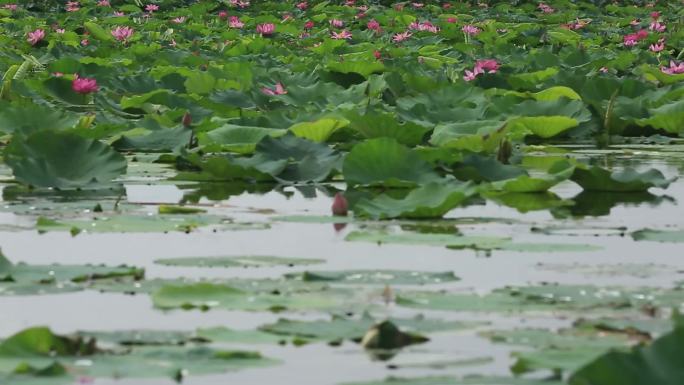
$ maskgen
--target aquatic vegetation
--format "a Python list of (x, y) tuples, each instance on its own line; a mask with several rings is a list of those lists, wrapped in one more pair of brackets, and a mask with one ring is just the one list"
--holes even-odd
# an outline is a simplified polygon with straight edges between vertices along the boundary
[[(681, 204), (684, 166), (684, 11), (679, 2), (530, 1), (283, 1), (91, 0), (60, 2), (0, 0), (0, 189), (0, 242), (9, 257), (0, 256), (0, 384), (51, 385), (154, 378), (201, 383), (205, 374), (224, 382), (263, 383), (258, 370), (293, 383), (543, 385), (671, 385), (681, 379), (681, 311), (684, 300), (678, 244), (684, 240)], [(295, 364), (313, 357), (315, 367), (333, 367), (318, 375)], [(226, 372), (255, 369), (245, 377)], [(386, 368), (386, 380), (373, 379)]]

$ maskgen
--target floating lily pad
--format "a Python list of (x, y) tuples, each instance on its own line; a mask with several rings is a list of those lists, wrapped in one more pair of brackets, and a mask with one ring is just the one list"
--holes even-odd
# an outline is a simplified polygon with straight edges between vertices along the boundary
[(649, 241), (671, 243), (680, 243), (684, 242), (684, 230), (664, 230), (644, 229), (632, 233), (632, 238), (636, 241)]
[(399, 293), (396, 300), (397, 304), (413, 308), (439, 310), (501, 312), (552, 311), (576, 311), (592, 309), (596, 311), (615, 311), (633, 309), (646, 305), (658, 308), (666, 308), (672, 306), (680, 306), (684, 298), (684, 294), (676, 290), (672, 290), (656, 288), (606, 288), (591, 286), (547, 285), (536, 286), (510, 287), (496, 290), (483, 296), (472, 293), (416, 292), (407, 291)]
[(467, 248), (492, 249), (509, 242), (510, 238), (500, 237), (474, 236), (466, 236), (458, 234), (445, 234), (415, 233), (411, 232), (393, 233), (370, 231), (355, 231), (347, 235), (346, 240), (356, 242), (370, 242), (380, 244), (426, 245), (435, 246), (449, 246), (459, 248)]
[(308, 271), (301, 273), (293, 273), (284, 275), (288, 279), (300, 280), (306, 282), (324, 282), (344, 284), (369, 284), (406, 285), (421, 285), (442, 283), (459, 280), (452, 272), (430, 272), (387, 270), (354, 270), (352, 271)]
[[(94, 217), (90, 219), (66, 219), (54, 220), (42, 217), (37, 220), (36, 227), (40, 232), (57, 231), (70, 231), (76, 235), (82, 231), (90, 233), (96, 232), (113, 232), (124, 233), (180, 231), (189, 232), (201, 226), (220, 225), (223, 221), (218, 218), (209, 216), (183, 215), (146, 216), (142, 215), (105, 215)], [(225, 223), (225, 229), (256, 229), (261, 226), (244, 225)]]
[(236, 330), (223, 327), (215, 327), (211, 328), (202, 328), (197, 330), (196, 335), (197, 337), (215, 342), (239, 344), (274, 344), (282, 342), (285, 338), (267, 332), (256, 330)]
[[(333, 316), (331, 320), (309, 321), (304, 321), (284, 319), (279, 319), (277, 323), (261, 326), (260, 330), (279, 335), (303, 338), (322, 341), (328, 341), (351, 340), (359, 343), (370, 328), (381, 320), (366, 313), (360, 317), (356, 318), (340, 316)], [(390, 321), (404, 331), (420, 333), (429, 333), (442, 331), (459, 330), (475, 327), (480, 324), (474, 322), (448, 321), (426, 318), (422, 316), (411, 318), (389, 318)]]
[(214, 308), (222, 309), (255, 311), (310, 310), (330, 310), (352, 306), (350, 292), (343, 290), (323, 290), (311, 292), (284, 292), (274, 288), (272, 291), (249, 292), (225, 284), (199, 283), (198, 284), (176, 285), (169, 285), (163, 286), (152, 294), (152, 299), (155, 306), (162, 309), (182, 308), (187, 309), (197, 308), (206, 310)]
[(346, 383), (341, 385), (562, 385), (561, 382), (550, 380), (521, 378), (517, 377), (484, 377), (474, 376), (462, 378), (443, 376), (439, 377), (434, 376), (430, 377), (417, 377), (413, 378), (389, 377), (385, 380), (362, 382)]
[(47, 265), (31, 265), (23, 263), (13, 264), (0, 253), (0, 295), (28, 295), (69, 292), (82, 290), (95, 281), (126, 277), (135, 280), (141, 279), (144, 275), (144, 269), (126, 266), (112, 267), (101, 265), (61, 265), (57, 264)]
[[(260, 353), (243, 351), (229, 351), (215, 350), (205, 347), (178, 347), (174, 346), (138, 347), (131, 349), (107, 351), (99, 348), (95, 339), (86, 339), (79, 337), (61, 336), (54, 334), (47, 328), (37, 327), (22, 331), (0, 343), (0, 373), (8, 374), (16, 368), (28, 365), (32, 367), (44, 367), (56, 363), (65, 368), (64, 372), (56, 374), (69, 378), (72, 373), (97, 378), (132, 378), (177, 377), (180, 372), (192, 375), (218, 373), (245, 368), (274, 365), (275, 361), (261, 357)], [(40, 377), (40, 373), (34, 374)]]
[(288, 266), (307, 265), (323, 263), (325, 260), (317, 259), (291, 258), (286, 257), (266, 256), (237, 256), (233, 257), (198, 257), (178, 258), (160, 259), (155, 261), (155, 263), (168, 266), (197, 267), (211, 268), (218, 267), (259, 267), (282, 266)]

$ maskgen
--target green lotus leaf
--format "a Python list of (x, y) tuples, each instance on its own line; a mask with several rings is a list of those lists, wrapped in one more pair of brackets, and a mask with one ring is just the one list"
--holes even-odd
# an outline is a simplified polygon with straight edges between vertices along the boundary
[(342, 171), (347, 183), (351, 185), (374, 185), (397, 186), (410, 186), (423, 183), (435, 182), (441, 180), (439, 176), (426, 161), (422, 159), (418, 153), (400, 144), (397, 140), (390, 138), (377, 138), (364, 141), (354, 146), (344, 160)]
[(168, 266), (191, 267), (213, 268), (220, 267), (224, 268), (237, 267), (261, 267), (284, 266), (290, 266), (307, 265), (323, 263), (325, 261), (318, 259), (292, 258), (269, 256), (237, 256), (233, 257), (195, 257), (159, 259), (154, 262), (158, 264)]
[(14, 175), (20, 182), (38, 187), (75, 188), (108, 183), (125, 172), (127, 164), (126, 159), (107, 145), (95, 140), (86, 139), (74, 134), (50, 131), (38, 131), (24, 138), (16, 137), (4, 151), (5, 161), (12, 169)]
[(399, 143), (409, 146), (413, 146), (422, 143), (426, 133), (430, 131), (430, 126), (409, 122), (400, 123), (394, 115), (389, 113), (375, 112), (371, 112), (363, 115), (355, 114), (348, 114), (347, 116), (351, 121), (350, 127), (355, 130), (368, 139), (384, 137), (392, 138), (396, 139)]
[[(258, 329), (266, 332), (278, 335), (295, 337), (321, 341), (336, 341), (345, 340), (360, 341), (371, 327), (382, 320), (365, 313), (360, 317), (333, 316), (330, 320), (307, 321), (284, 319), (280, 319), (275, 323), (262, 326)], [(404, 331), (419, 333), (427, 333), (454, 330), (464, 330), (475, 326), (479, 323), (456, 321), (446, 321), (426, 318), (419, 315), (412, 318), (389, 318), (388, 320)]]
[(176, 308), (189, 309), (195, 308), (204, 309), (217, 309), (255, 311), (306, 310), (330, 310), (344, 308), (346, 303), (351, 300), (349, 292), (341, 289), (306, 292), (284, 292), (282, 288), (279, 290), (255, 292), (248, 292), (225, 284), (197, 283), (198, 284), (175, 285), (164, 285), (152, 294), (152, 300), (156, 308), (165, 309), (172, 309)]
[(431, 182), (412, 190), (404, 199), (395, 199), (383, 194), (372, 199), (362, 198), (353, 207), (355, 215), (386, 219), (391, 218), (439, 218), (462, 203), (477, 192), (476, 188), (470, 183), (441, 182)]
[(525, 170), (517, 166), (504, 164), (500, 162), (492, 157), (475, 154), (471, 154), (464, 157), (462, 161), (455, 166), (453, 173), (459, 180), (480, 182), (484, 181), (491, 182), (508, 180), (528, 175)]
[(648, 126), (659, 129), (662, 129), (668, 132), (678, 134), (684, 132), (684, 100), (680, 100), (654, 108), (648, 110), (651, 117), (636, 120), (636, 123), (641, 126)]
[(655, 384), (664, 385), (673, 385), (679, 383), (684, 375), (684, 327), (679, 319), (676, 323), (673, 331), (659, 338), (649, 345), (636, 347), (630, 352), (615, 351), (606, 353), (577, 371), (569, 379), (569, 384), (574, 385), (586, 384), (599, 385), (621, 384), (626, 385)]
[(532, 177), (528, 175), (521, 175), (513, 179), (497, 181), (491, 184), (493, 189), (512, 193), (536, 193), (545, 192), (557, 184), (570, 178), (574, 174), (575, 167), (564, 161), (551, 167), (550, 173), (546, 175)]
[(382, 73), (385, 69), (384, 63), (377, 61), (331, 61), (326, 66), (327, 70), (344, 74), (353, 73), (358, 74), (366, 78), (375, 73)]
[(123, 136), (112, 143), (112, 147), (120, 151), (160, 152), (167, 152), (177, 150), (184, 146), (188, 145), (192, 136), (192, 131), (184, 127), (176, 127), (178, 128), (155, 130), (145, 135), (133, 136)]
[[(246, 351), (226, 351), (194, 346), (145, 346), (109, 351), (105, 351), (98, 346), (95, 339), (76, 336), (64, 336), (55, 334), (47, 327), (35, 327), (21, 331), (0, 343), (0, 377), (16, 368), (47, 368), (55, 363), (65, 369), (61, 371), (21, 371), (22, 376), (7, 376), (12, 381), (32, 378), (37, 381), (28, 383), (40, 383), (41, 375), (54, 376), (55, 383), (70, 378), (71, 373), (97, 378), (151, 378), (158, 377), (177, 378), (180, 372), (182, 378), (189, 373), (195, 375), (202, 374), (219, 373), (246, 368), (273, 365), (276, 361), (262, 357), (259, 353)], [(83, 365), (86, 358), (88, 365)]]
[(632, 238), (636, 241), (652, 241), (656, 242), (679, 243), (684, 243), (684, 230), (663, 230), (647, 229), (643, 229), (632, 233)]
[(289, 129), (295, 136), (318, 142), (324, 142), (337, 130), (349, 125), (349, 121), (345, 119), (333, 118), (324, 118), (311, 122), (302, 122), (292, 125)]
[(565, 116), (527, 116), (513, 119), (508, 122), (508, 129), (513, 137), (517, 138), (521, 138), (527, 135), (533, 135), (545, 139), (553, 137), (563, 133), (572, 128), (576, 127), (580, 124), (576, 119)]
[(432, 376), (430, 377), (416, 377), (412, 378), (396, 377), (389, 377), (384, 380), (346, 383), (340, 385), (562, 385), (561, 382), (551, 380), (516, 377), (495, 377), (471, 376), (463, 378), (459, 378), (452, 376)]
[(245, 162), (240, 163), (235, 159), (229, 156), (221, 155), (217, 155), (202, 159), (192, 159), (192, 164), (200, 168), (201, 172), (181, 172), (172, 179), (179, 180), (199, 181), (212, 182), (237, 181), (256, 182), (266, 182), (273, 181), (273, 177), (269, 174), (278, 172), (285, 167), (286, 161), (284, 160), (260, 165), (259, 169), (252, 165)]
[[(242, 159), (240, 164), (253, 167), (272, 176), (279, 181), (284, 183), (319, 182), (327, 179), (334, 170), (340, 168), (341, 155), (324, 144), (315, 142), (289, 134), (278, 138), (266, 136), (257, 144), (255, 154), (251, 159)], [(283, 163), (284, 167), (272, 167), (269, 165), (278, 165)]]
[(199, 143), (203, 146), (212, 148), (216, 145), (219, 150), (228, 151), (243, 154), (249, 154), (254, 152), (257, 144), (266, 136), (278, 137), (285, 134), (286, 130), (282, 129), (248, 126), (243, 126), (227, 124), (206, 133), (199, 134)]
[(442, 146), (474, 152), (491, 152), (496, 149), (499, 144), (501, 139), (505, 137), (506, 133), (506, 122), (498, 120), (475, 120), (477, 121), (450, 123), (437, 125), (430, 139), (430, 143), (437, 146)]
[(642, 192), (647, 190), (652, 187), (667, 188), (675, 179), (668, 179), (658, 170), (652, 169), (642, 172), (637, 171), (631, 168), (626, 168), (620, 171), (612, 171), (596, 166), (583, 166), (576, 167), (571, 178), (574, 182), (578, 183), (583, 189), (591, 191), (633, 192)]
[(62, 293), (82, 290), (89, 284), (97, 280), (102, 280), (126, 277), (136, 280), (144, 277), (144, 270), (138, 268), (125, 266), (111, 267), (100, 265), (62, 265), (58, 264), (44, 265), (31, 265), (23, 263), (13, 264), (0, 253), (0, 296), (7, 295), (32, 295), (50, 293)]
[(73, 114), (39, 105), (12, 105), (4, 103), (0, 103), (0, 131), (6, 133), (19, 133), (24, 135), (28, 135), (33, 132), (43, 129), (62, 130), (73, 128), (78, 121), (78, 117)]
[(304, 282), (324, 282), (342, 284), (359, 284), (416, 285), (435, 284), (459, 280), (452, 272), (427, 272), (411, 271), (389, 270), (353, 270), (351, 271), (307, 271), (300, 273), (290, 273), (285, 275), (286, 279), (298, 280)]

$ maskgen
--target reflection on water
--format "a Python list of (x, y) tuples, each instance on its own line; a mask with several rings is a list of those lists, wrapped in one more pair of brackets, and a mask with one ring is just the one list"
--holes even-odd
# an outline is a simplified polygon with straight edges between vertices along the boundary
[[(11, 184), (4, 186), (1, 226), (23, 225), (24, 231), (0, 231), (0, 247), (13, 262), (79, 264), (92, 263), (113, 265), (128, 264), (145, 268), (147, 279), (184, 277), (216, 279), (245, 278), (273, 278), (304, 269), (300, 267), (270, 267), (247, 269), (173, 268), (153, 263), (159, 258), (257, 255), (323, 259), (325, 263), (314, 267), (321, 270), (386, 269), (421, 271), (452, 271), (460, 280), (433, 286), (441, 290), (486, 292), (497, 288), (547, 282), (617, 286), (669, 286), (681, 280), (684, 267), (680, 245), (654, 242), (636, 242), (627, 234), (643, 228), (684, 228), (684, 208), (677, 202), (684, 193), (684, 181), (679, 180), (664, 191), (655, 189), (641, 193), (614, 193), (584, 192), (571, 182), (560, 184), (551, 192), (539, 194), (492, 194), (470, 200), (466, 206), (457, 208), (440, 221), (388, 221), (384, 222), (330, 219), (330, 204), (342, 185), (279, 186), (271, 184), (218, 183), (151, 183), (136, 180), (111, 189), (68, 193), (57, 191), (32, 191)], [(512, 361), (510, 354), (516, 347), (494, 344), (471, 331), (439, 334), (427, 344), (406, 348), (384, 363), (371, 361), (359, 344), (346, 343), (336, 349), (320, 343), (303, 346), (260, 346), (256, 348), (265, 355), (286, 361), (282, 366), (207, 377), (190, 377), (183, 383), (209, 385), (231, 383), (260, 385), (279, 377), (303, 385), (325, 385), (383, 377), (396, 372), (386, 370), (398, 362), (415, 363), (428, 356), (432, 359), (490, 357), (477, 365), (451, 368), (436, 374), (507, 374)], [(209, 311), (155, 311), (147, 295), (129, 296), (85, 292), (51, 296), (0, 297), (0, 338), (29, 326), (46, 324), (58, 331), (134, 329), (194, 330), (199, 327), (226, 326), (238, 329), (253, 329), (282, 317), (301, 319), (320, 319), (328, 316), (319, 312), (279, 314), (213, 310)], [(120, 212), (139, 215), (157, 214), (157, 203), (189, 203), (202, 205), (210, 214), (237, 222), (269, 224), (241, 231), (213, 231), (202, 227), (188, 234), (179, 232), (132, 234), (101, 233), (75, 235), (53, 231), (41, 235), (32, 227), (40, 214), (78, 216), (100, 204), (110, 216)], [(382, 244), (344, 241), (349, 232), (367, 230), (388, 232), (509, 238), (520, 244), (583, 244), (601, 246), (600, 251), (534, 252), (507, 250), (474, 251), (450, 249), (440, 245)], [(424, 311), (429, 316), (442, 319), (492, 321), (492, 329), (526, 326), (567, 326), (572, 320), (549, 317), (527, 318), (511, 315), (498, 316), (455, 312)], [(585, 151), (579, 155), (616, 166), (658, 167), (670, 177), (680, 174), (680, 158), (638, 157), (619, 152), (594, 154)], [(381, 192), (398, 199), (406, 196), (408, 189), (360, 189), (346, 192), (349, 202)], [(95, 384), (148, 385), (172, 384), (171, 379), (138, 381), (97, 380)], [(392, 304), (380, 309), (380, 315), (413, 316), (420, 312)], [(395, 373), (404, 376), (436, 373), (407, 366)], [(658, 265), (657, 274), (633, 274), (639, 265)], [(611, 266), (629, 263), (632, 270), (611, 270)], [(311, 365), (327, 369), (311, 372)]]

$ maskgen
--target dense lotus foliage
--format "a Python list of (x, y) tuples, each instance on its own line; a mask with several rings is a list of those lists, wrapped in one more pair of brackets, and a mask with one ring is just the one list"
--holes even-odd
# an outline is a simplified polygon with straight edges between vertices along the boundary
[[(593, 253), (606, 246), (573, 241), (582, 218), (608, 216), (614, 206), (672, 203), (673, 197), (648, 192), (675, 188), (677, 174), (664, 169), (680, 159), (684, 122), (684, 3), (680, 1), (412, 1), (362, 0), (296, 1), (216, 0), (0, 0), (0, 142), (2, 146), (2, 210), (30, 220), (29, 230), (40, 233), (136, 236), (210, 229), (214, 232), (260, 232), (279, 226), (333, 225), (336, 232), (352, 226), (342, 240), (353, 246), (422, 247), (491, 257), (492, 253), (531, 254)], [(468, 330), (494, 343), (525, 347), (513, 353), (511, 376), (435, 376), (381, 380), (364, 384), (445, 385), (673, 385), (682, 379), (684, 335), (682, 282), (623, 287), (571, 284), (498, 285), (494, 290), (431, 291), (462, 279), (452, 271), (409, 271), (391, 266), (381, 269), (302, 268), (326, 263), (324, 256), (277, 256), (273, 255), (235, 255), (173, 258), (162, 255), (152, 263), (167, 269), (294, 268), (274, 277), (193, 279), (145, 276), (144, 268), (127, 266), (19, 263), (0, 255), (0, 298), (93, 293), (140, 294), (158, 311), (220, 311), (286, 315), (255, 330), (233, 330), (225, 326), (179, 331), (82, 331), (66, 335), (40, 326), (0, 336), (0, 384), (63, 385), (103, 378), (166, 378), (181, 382), (184, 377), (279, 365), (279, 360), (251, 349), (226, 349), (225, 343), (303, 346), (323, 342), (333, 347), (350, 342), (362, 348), (375, 363), (390, 360), (403, 349), (428, 343), (430, 333)], [(328, 197), (332, 216), (287, 215), (268, 208), (245, 208), (249, 215), (274, 215), (266, 221), (236, 219), (221, 200), (274, 190), (285, 196)], [(672, 245), (684, 241), (684, 231), (671, 223), (659, 228), (612, 226), (581, 229), (642, 244)], [(491, 203), (525, 213), (543, 211), (554, 225), (504, 219), (448, 217), (455, 209)], [(126, 188), (147, 183), (184, 189), (180, 202), (126, 202)], [(516, 330), (493, 330), (486, 314), (522, 313)], [(554, 313), (554, 331), (525, 327), (525, 316)], [(419, 370), (483, 364), (470, 356), (469, 361), (405, 364)], [(410, 311), (475, 314), (474, 319), (454, 320)], [(629, 145), (660, 145), (657, 156)], [(657, 169), (640, 164), (637, 156), (657, 158)], [(549, 191), (560, 186), (572, 186), (574, 197)], [(369, 301), (357, 287), (372, 288), (378, 298)], [(583, 269), (544, 264), (545, 271)], [(621, 266), (627, 276), (651, 273)], [(27, 231), (26, 221), (6, 231)], [(384, 314), (397, 306), (400, 316)]]
[[(180, 170), (201, 172), (181, 175), (189, 179), (297, 184), (342, 179), (352, 186), (385, 185), (415, 186), (430, 181), (488, 181), (482, 169), (515, 162), (522, 149), (518, 144), (545, 141), (593, 141), (605, 147), (617, 136), (680, 135), (684, 118), (681, 4), (677, 1), (636, 4), (560, 1), (553, 4), (526, 2), (338, 2), (160, 1), (156, 2), (92, 1), (59, 3), (36, 1), (20, 4), (5, 1), (2, 8), (3, 30), (0, 69), (3, 73), (0, 128), (12, 142), (5, 155), (18, 181), (37, 187), (69, 188), (109, 182), (124, 170), (114, 152), (146, 151), (169, 152)], [(589, 189), (632, 190), (634, 186), (584, 184), (585, 171), (530, 184), (520, 180), (514, 191), (544, 191), (553, 185), (550, 181), (571, 178)], [(60, 157), (65, 149), (53, 148), (70, 139), (94, 150)], [(527, 174), (523, 168), (511, 168), (497, 179), (508, 179)], [(90, 165), (87, 170), (64, 165), (52, 156)], [(96, 141), (104, 141), (111, 146), (95, 149)], [(637, 189), (659, 184), (644, 182)]]

